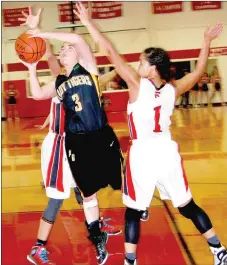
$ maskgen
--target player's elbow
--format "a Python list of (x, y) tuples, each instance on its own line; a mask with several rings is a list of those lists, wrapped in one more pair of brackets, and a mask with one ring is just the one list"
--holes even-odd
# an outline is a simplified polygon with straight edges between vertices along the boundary
[(47, 99), (42, 95), (34, 95), (32, 98), (37, 101), (40, 100), (42, 100)]
[(33, 99), (37, 101), (42, 100), (42, 98), (38, 97), (33, 97)]
[(202, 77), (204, 73), (204, 70), (202, 69), (196, 69), (198, 70), (194, 70), (196, 71), (192, 73), (192, 80), (191, 81), (193, 84), (194, 86), (198, 81), (199, 83), (199, 81)]
[(206, 69), (206, 64), (199, 64), (201, 65), (197, 66), (193, 73), (193, 74), (195, 77), (196, 78), (199, 80), (203, 75)]

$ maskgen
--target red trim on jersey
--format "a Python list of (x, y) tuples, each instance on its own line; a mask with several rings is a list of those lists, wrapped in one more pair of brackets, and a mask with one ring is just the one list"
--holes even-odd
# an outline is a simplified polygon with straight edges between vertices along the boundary
[(53, 166), (55, 152), (58, 136), (56, 133), (54, 140), (54, 143), (52, 149), (52, 151), (48, 167), (47, 176), (46, 183), (46, 187), (49, 187), (50, 185), (51, 174)]
[[(189, 186), (187, 178), (184, 167), (183, 162), (183, 160), (180, 154), (179, 154), (180, 156), (181, 162), (181, 166), (183, 174), (184, 181), (185, 185), (186, 191), (188, 191)], [(178, 146), (178, 152), (180, 153), (180, 149), (179, 144), (177, 144)]]
[(59, 163), (57, 175), (56, 186), (57, 190), (61, 192), (64, 192), (63, 181), (63, 151), (64, 137), (61, 137), (60, 146)]
[(155, 88), (156, 87), (153, 80), (152, 79), (148, 79), (152, 84)]
[(54, 133), (55, 129), (55, 125), (56, 113), (56, 105), (54, 101), (52, 107), (52, 112), (53, 116), (52, 117), (52, 122), (51, 129)]
[(126, 182), (128, 193), (128, 195), (132, 200), (136, 201), (136, 196), (134, 187), (132, 179), (131, 171), (130, 166), (130, 153), (131, 147), (130, 145), (128, 152), (128, 154), (126, 164)]
[(131, 139), (135, 140), (136, 138), (137, 140), (137, 134), (133, 118), (133, 112), (128, 115), (129, 117), (129, 124), (131, 135)]
[(59, 127), (59, 131), (60, 135), (63, 135), (64, 134), (64, 130), (65, 118), (65, 114), (64, 109), (62, 103), (60, 106), (60, 120), (59, 124), (60, 122)]

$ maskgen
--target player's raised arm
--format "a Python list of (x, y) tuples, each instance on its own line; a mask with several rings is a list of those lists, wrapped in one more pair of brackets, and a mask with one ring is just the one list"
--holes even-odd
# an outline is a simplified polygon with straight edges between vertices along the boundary
[[(40, 17), (42, 10), (40, 7), (35, 15), (34, 13), (33, 15), (31, 6), (29, 6), (29, 13), (27, 14), (23, 11), (22, 10), (22, 15), (25, 17), (19, 18), (18, 19), (18, 20), (24, 22), (20, 25), (23, 26), (27, 26), (35, 32), (37, 33), (40, 32), (40, 28), (39, 25), (40, 21)], [(48, 64), (52, 73), (52, 75), (56, 76), (60, 74), (61, 70), (60, 64), (59, 63), (57, 59), (54, 55), (51, 48), (50, 44), (48, 40), (46, 40), (46, 54), (48, 62)]]
[(191, 73), (178, 80), (173, 81), (173, 83), (176, 89), (176, 97), (177, 97), (189, 90), (200, 80), (205, 71), (209, 54), (210, 47), (211, 41), (218, 37), (221, 33), (223, 28), (223, 24), (216, 24), (218, 25), (212, 27), (208, 27), (205, 31), (203, 44), (195, 70)]
[[(38, 100), (43, 99), (50, 98), (55, 95), (55, 91), (54, 82), (52, 82), (41, 88), (38, 81), (36, 74), (36, 67), (37, 63), (33, 63), (33, 64), (26, 63), (20, 60), (24, 65), (28, 67), (30, 76), (30, 87), (31, 93), (34, 99)], [(40, 32), (39, 24), (40, 20), (40, 17), (42, 9), (40, 7), (35, 15), (32, 13), (32, 9), (29, 5), (29, 10), (28, 14), (22, 11), (23, 18), (18, 18), (18, 20), (24, 22), (20, 25), (23, 26), (27, 26), (35, 32)], [(50, 46), (48, 41), (46, 41), (46, 53), (48, 61), (48, 63), (53, 75), (57, 76), (60, 72), (61, 69), (56, 57), (53, 54)]]
[(106, 85), (111, 81), (115, 79), (117, 75), (117, 72), (114, 70), (111, 71), (100, 76), (99, 77), (99, 86), (101, 90), (101, 91), (105, 90)]
[(30, 85), (30, 91), (32, 95), (32, 97), (36, 100), (42, 100), (51, 98), (55, 96), (56, 96), (55, 83), (56, 80), (55, 79), (47, 84), (47, 85), (40, 87), (40, 85), (37, 77), (36, 68), (38, 62), (30, 64), (31, 63), (27, 63), (19, 59), (21, 63), (22, 63), (27, 67), (29, 71)]
[(111, 42), (101, 33), (90, 18), (89, 19), (88, 10), (80, 3), (76, 3), (77, 10), (74, 10), (74, 13), (79, 17), (81, 21), (87, 28), (93, 39), (101, 46), (102, 46), (105, 51), (110, 58), (111, 62), (114, 64), (119, 75), (125, 80), (127, 84), (130, 89), (130, 93), (129, 93), (131, 100), (133, 97), (137, 97), (139, 87), (140, 77), (135, 70), (128, 65), (122, 57), (118, 53)]
[(50, 43), (47, 40), (46, 45), (46, 53), (48, 64), (49, 67), (53, 76), (57, 77), (61, 72), (61, 68), (57, 58), (56, 57), (53, 53)]
[(79, 35), (74, 33), (54, 32), (39, 32), (37, 33), (33, 31), (29, 31), (28, 33), (32, 34), (33, 37), (40, 37), (46, 39), (54, 39), (73, 44), (78, 52), (79, 56), (79, 63), (88, 71), (93, 74), (98, 75), (98, 70), (97, 68), (95, 59), (91, 50), (89, 46), (83, 38), (83, 37)]

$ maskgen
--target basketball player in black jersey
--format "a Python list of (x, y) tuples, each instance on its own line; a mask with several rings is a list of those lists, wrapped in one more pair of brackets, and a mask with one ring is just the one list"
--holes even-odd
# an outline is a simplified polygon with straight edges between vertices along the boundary
[(108, 258), (108, 254), (105, 248), (108, 236), (106, 232), (100, 231), (99, 220), (99, 209), (96, 194), (97, 191), (110, 185), (115, 190), (121, 190), (121, 177), (122, 157), (119, 143), (115, 134), (109, 125), (103, 108), (98, 81), (98, 72), (92, 52), (82, 37), (76, 34), (68, 33), (37, 33), (33, 35), (48, 39), (55, 39), (65, 41), (60, 52), (60, 62), (64, 66), (66, 74), (60, 75), (53, 81), (41, 88), (38, 81), (36, 73), (36, 67), (37, 63), (32, 64), (24, 63), (29, 68), (31, 92), (34, 99), (39, 100), (51, 98), (57, 95), (64, 106), (65, 112), (65, 146), (71, 170), (77, 184), (83, 194), (83, 207), (86, 219), (86, 226), (88, 230), (90, 240), (96, 248), (98, 264), (104, 264)]

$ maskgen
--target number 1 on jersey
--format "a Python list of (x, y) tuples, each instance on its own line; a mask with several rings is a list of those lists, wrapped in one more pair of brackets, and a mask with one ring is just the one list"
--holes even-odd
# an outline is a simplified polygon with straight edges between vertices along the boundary
[(159, 122), (160, 118), (160, 112), (161, 106), (158, 106), (154, 108), (155, 114), (154, 119), (155, 117), (155, 130), (154, 128), (153, 132), (162, 132)]

